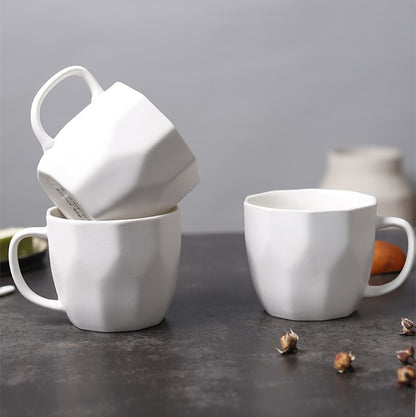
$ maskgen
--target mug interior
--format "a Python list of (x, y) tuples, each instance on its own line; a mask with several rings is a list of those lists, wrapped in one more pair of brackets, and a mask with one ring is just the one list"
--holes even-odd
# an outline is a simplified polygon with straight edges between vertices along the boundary
[(52, 208), (51, 207), (49, 214), (53, 217), (61, 218), (62, 219), (66, 219), (66, 218), (60, 210), (56, 207)]
[(376, 205), (376, 200), (374, 196), (351, 191), (337, 190), (313, 189), (302, 189), (298, 190), (283, 190), (267, 192), (248, 196), (245, 201), (246, 204), (277, 210), (286, 210), (316, 212), (352, 210)]
[(101, 223), (106, 224), (114, 223), (133, 222), (150, 220), (159, 218), (160, 217), (165, 217), (171, 215), (179, 210), (177, 206), (173, 207), (170, 209), (164, 212), (150, 216), (138, 218), (115, 219), (113, 220), (93, 220), (70, 219), (66, 218), (64, 214), (55, 206), (48, 209), (47, 214), (54, 218), (59, 219), (63, 219), (67, 222), (87, 224), (97, 224)]

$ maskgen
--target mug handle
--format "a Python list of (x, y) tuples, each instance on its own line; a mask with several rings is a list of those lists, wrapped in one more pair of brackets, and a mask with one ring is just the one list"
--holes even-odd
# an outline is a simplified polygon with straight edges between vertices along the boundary
[(13, 235), (9, 247), (9, 262), (11, 274), (16, 285), (16, 286), (20, 292), (25, 298), (34, 303), (47, 308), (60, 311), (65, 311), (60, 300), (53, 300), (41, 296), (32, 291), (26, 283), (21, 273), (18, 260), (18, 248), (20, 241), (26, 237), (32, 237), (47, 238), (47, 227), (33, 227), (31, 228), (27, 228), (20, 231)]
[(394, 217), (377, 217), (376, 229), (382, 229), (393, 226), (398, 227), (404, 230), (407, 236), (408, 242), (408, 246), (406, 260), (402, 270), (394, 280), (388, 283), (382, 285), (376, 286), (367, 285), (364, 292), (364, 297), (373, 297), (385, 294), (394, 290), (404, 283), (410, 273), (414, 263), (416, 254), (415, 251), (415, 233), (411, 225), (405, 219)]
[(45, 151), (52, 147), (54, 143), (52, 137), (48, 135), (44, 129), (40, 119), (40, 111), (43, 101), (52, 88), (65, 79), (71, 76), (79, 76), (85, 81), (91, 91), (92, 99), (97, 95), (103, 92), (103, 89), (89, 71), (83, 67), (79, 66), (71, 66), (60, 71), (49, 79), (40, 89), (33, 100), (31, 108), (31, 120), (32, 128), (44, 151)]

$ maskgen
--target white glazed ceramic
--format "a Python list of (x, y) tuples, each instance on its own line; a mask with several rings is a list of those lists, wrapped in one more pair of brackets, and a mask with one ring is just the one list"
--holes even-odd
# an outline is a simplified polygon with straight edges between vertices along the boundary
[(325, 174), (319, 187), (329, 189), (344, 189), (374, 195), (377, 200), (377, 214), (383, 216), (393, 216), (403, 218), (415, 226), (415, 214), (414, 210), (415, 202), (413, 190), (402, 171), (402, 156), (399, 150), (394, 148), (372, 145), (374, 146), (361, 146), (332, 150), (327, 155), (327, 166)]
[[(19, 291), (29, 300), (39, 305), (56, 310), (65, 311), (70, 321), (81, 329), (105, 332), (137, 330), (158, 324), (163, 318), (170, 304), (176, 284), (181, 242), (180, 212), (177, 208), (166, 214), (146, 218), (105, 221), (66, 220), (56, 207), (47, 210), (47, 226), (24, 229), (14, 235), (9, 247), (9, 260), (12, 276)], [(17, 257), (18, 243), (27, 236), (35, 236), (48, 239), (51, 268), (58, 299), (54, 300), (44, 298), (34, 293), (26, 284), (19, 268)]]
[[(411, 225), (403, 219), (391, 217), (376, 217), (376, 200), (373, 196), (349, 191), (309, 189), (275, 191), (249, 196), (244, 201), (245, 227), (245, 238), (250, 270), (255, 289), (265, 309), (270, 315), (293, 320), (325, 320), (347, 316), (355, 311), (362, 297), (371, 297), (381, 295), (396, 289), (405, 281), (411, 270), (415, 257), (415, 236)], [(378, 286), (368, 286), (373, 257), (376, 229), (395, 226), (405, 230), (408, 240), (408, 249), (406, 262), (403, 269), (396, 279), (386, 284)]]
[[(90, 73), (83, 67), (74, 66), (62, 70), (45, 83), (34, 98), (31, 111), (32, 128), (44, 151), (38, 166), (38, 178), (45, 191), (67, 218), (97, 220), (135, 218), (159, 214), (170, 210), (200, 181), (194, 156), (171, 122), (142, 94), (122, 83), (117, 82), (104, 91)], [(40, 111), (43, 100), (53, 87), (66, 78), (75, 75), (81, 77), (91, 90), (92, 102), (62, 128), (53, 140), (45, 131), (40, 120)]]

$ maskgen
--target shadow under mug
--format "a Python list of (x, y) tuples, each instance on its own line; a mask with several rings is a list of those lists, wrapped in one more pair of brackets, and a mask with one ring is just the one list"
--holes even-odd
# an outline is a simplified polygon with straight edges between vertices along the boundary
[[(160, 323), (164, 317), (172, 299), (176, 285), (181, 246), (181, 225), (179, 208), (175, 207), (168, 213), (145, 218), (87, 222), (89, 221), (66, 219), (57, 208), (53, 207), (48, 210), (46, 216), (47, 227), (36, 227), (23, 229), (14, 235), (9, 248), (9, 261), (11, 273), (17, 287), (24, 297), (36, 304), (52, 309), (66, 312), (69, 319), (79, 329), (107, 332), (139, 330)], [(56, 300), (47, 299), (33, 292), (26, 283), (19, 268), (17, 252), (19, 241), (28, 236), (47, 238), (49, 243), (49, 255), (53, 279), (58, 297)]]
[[(326, 320), (348, 316), (355, 311), (363, 297), (372, 297), (384, 294), (398, 288), (407, 278), (412, 268), (415, 258), (415, 234), (411, 225), (401, 218), (389, 217), (376, 217), (376, 198), (370, 195), (350, 191), (313, 189), (273, 191), (249, 196), (244, 201), (245, 239), (250, 271), (255, 290), (264, 308), (270, 315), (293, 320)], [(383, 229), (391, 226), (398, 227), (405, 231), (408, 241), (407, 259), (401, 272), (392, 282), (378, 286), (368, 285), (373, 258), (376, 229)]]

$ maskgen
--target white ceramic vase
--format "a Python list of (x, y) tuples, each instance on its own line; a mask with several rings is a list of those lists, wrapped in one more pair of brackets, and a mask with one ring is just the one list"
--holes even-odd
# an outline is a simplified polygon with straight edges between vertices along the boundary
[(377, 214), (381, 216), (393, 216), (403, 218), (415, 226), (414, 194), (412, 188), (402, 172), (402, 156), (399, 150), (394, 148), (377, 146), (361, 146), (332, 150), (327, 155), (327, 163), (326, 172), (320, 184), (320, 188), (333, 189), (341, 189), (361, 192), (375, 196), (377, 200)]

